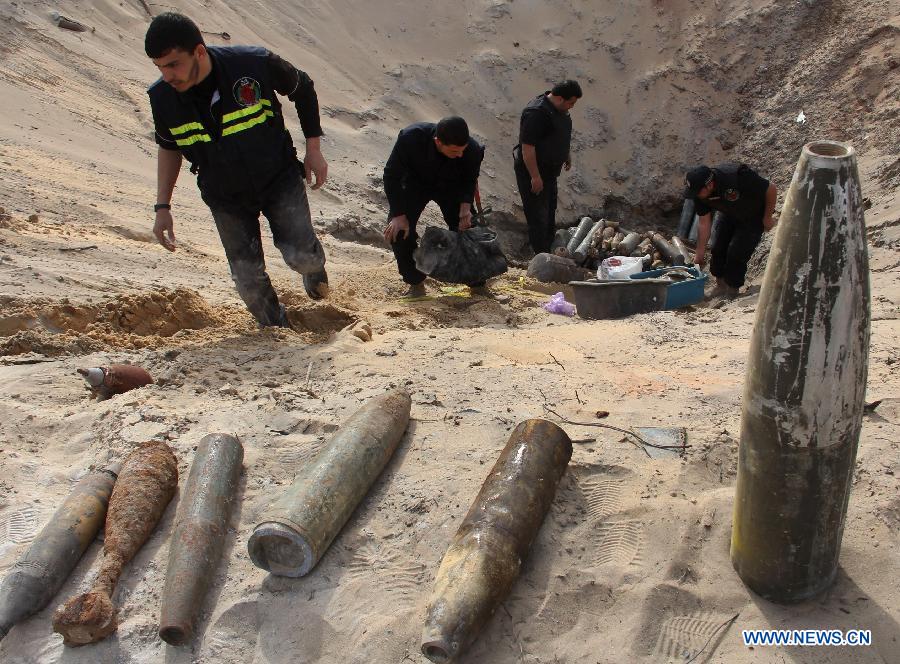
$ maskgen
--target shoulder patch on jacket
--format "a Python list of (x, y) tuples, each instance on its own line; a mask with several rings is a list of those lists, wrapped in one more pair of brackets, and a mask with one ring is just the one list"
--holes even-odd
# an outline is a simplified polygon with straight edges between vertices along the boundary
[(235, 100), (240, 106), (245, 107), (253, 106), (259, 102), (261, 97), (261, 88), (259, 82), (252, 78), (244, 76), (237, 80), (233, 87), (233, 95)]

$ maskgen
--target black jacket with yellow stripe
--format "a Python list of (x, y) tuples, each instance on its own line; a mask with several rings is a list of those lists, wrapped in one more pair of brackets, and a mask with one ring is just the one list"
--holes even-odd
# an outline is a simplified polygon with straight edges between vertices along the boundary
[[(262, 196), (284, 170), (297, 163), (296, 152), (290, 134), (285, 127), (281, 108), (267, 62), (269, 51), (263, 48), (250, 46), (218, 47), (209, 46), (207, 50), (212, 60), (216, 86), (211, 105), (216, 112), (203, 114), (198, 107), (199, 101), (195, 95), (180, 93), (160, 78), (148, 89), (157, 135), (157, 142), (164, 147), (177, 148), (192, 165), (191, 170), (198, 175), (198, 185), (205, 197), (236, 199), (251, 195)], [(215, 126), (204, 126), (203, 117), (213, 117)]]

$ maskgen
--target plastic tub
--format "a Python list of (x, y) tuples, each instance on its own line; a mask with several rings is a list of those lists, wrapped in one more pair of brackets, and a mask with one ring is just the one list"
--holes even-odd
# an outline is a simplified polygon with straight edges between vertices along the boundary
[(661, 310), (664, 306), (669, 282), (655, 279), (607, 281), (593, 280), (569, 282), (573, 290), (577, 312), (580, 317), (587, 319), (607, 319), (624, 317), (635, 314)]
[(694, 267), (690, 268), (665, 268), (647, 271), (632, 275), (630, 279), (635, 280), (653, 279), (657, 280), (667, 272), (673, 269), (687, 270), (693, 274), (696, 278), (677, 282), (664, 281), (668, 284), (665, 302), (663, 309), (675, 309), (697, 303), (704, 299), (704, 290), (708, 275)]

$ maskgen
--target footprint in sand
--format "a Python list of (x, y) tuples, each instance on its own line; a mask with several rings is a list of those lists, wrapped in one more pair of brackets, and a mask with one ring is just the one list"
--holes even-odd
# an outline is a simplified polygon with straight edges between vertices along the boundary
[(654, 651), (656, 655), (681, 661), (694, 656), (707, 644), (728, 618), (722, 615), (717, 615), (705, 612), (695, 612), (690, 614), (669, 617), (662, 623), (656, 646)]
[(587, 516), (593, 521), (602, 521), (616, 514), (622, 510), (622, 494), (625, 483), (625, 479), (605, 479), (597, 477), (590, 477), (581, 481), (580, 484), (587, 510)]
[(249, 649), (249, 655), (255, 649), (260, 629), (260, 614), (258, 605), (256, 601), (237, 602), (221, 614), (209, 628), (208, 634), (203, 643), (203, 651), (214, 657), (223, 657), (215, 661), (251, 661), (252, 657), (230, 659), (240, 654), (242, 649)]
[(348, 567), (348, 575), (353, 579), (368, 582), (372, 582), (392, 595), (401, 602), (407, 604), (413, 603), (420, 593), (426, 569), (424, 565), (406, 560), (398, 548), (392, 547), (380, 548), (376, 545), (369, 543), (359, 549)]
[(643, 565), (644, 533), (643, 523), (638, 520), (625, 520), (604, 523), (592, 529), (588, 536), (591, 543), (591, 561), (595, 566), (608, 565), (614, 565), (620, 567), (639, 566)]
[(37, 532), (39, 512), (30, 504), (0, 516), (0, 548), (10, 544), (26, 544), (32, 542)]
[(299, 468), (312, 461), (325, 445), (325, 440), (315, 440), (307, 442), (301, 442), (289, 447), (284, 447), (277, 450), (277, 456), (279, 463), (285, 467), (292, 467)]

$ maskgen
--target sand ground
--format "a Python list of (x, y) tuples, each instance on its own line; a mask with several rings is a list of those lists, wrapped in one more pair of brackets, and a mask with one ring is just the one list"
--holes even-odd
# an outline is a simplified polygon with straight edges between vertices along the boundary
[[(93, 544), (50, 607), (13, 629), (0, 646), (2, 662), (423, 662), (418, 641), (433, 577), (445, 549), (513, 427), (527, 417), (562, 417), (620, 426), (683, 426), (690, 446), (685, 455), (651, 458), (611, 430), (564, 425), (577, 445), (560, 490), (514, 590), (464, 660), (468, 662), (686, 662), (706, 645), (697, 662), (900, 662), (898, 446), (900, 442), (900, 257), (900, 168), (896, 156), (898, 2), (871, 2), (853, 12), (842, 2), (603, 3), (464, 2), (459, 8), (432, 3), (258, 3), (238, 9), (220, 2), (175, 2), (213, 31), (229, 30), (234, 42), (265, 43), (315, 75), (322, 105), (332, 182), (309, 197), (328, 255), (333, 294), (326, 303), (311, 303), (264, 233), (271, 275), (299, 331), (259, 331), (237, 297), (212, 223), (185, 171), (176, 194), (177, 253), (167, 254), (150, 235), (155, 173), (145, 86), (155, 75), (139, 48), (147, 19), (140, 3), (0, 3), (0, 417), (0, 575), (13, 565), (79, 476), (151, 438), (165, 438), (175, 450), (183, 484), (198, 441), (210, 431), (235, 432), (246, 447), (241, 493), (194, 644), (172, 649), (157, 638), (158, 605), (178, 497), (119, 582), (119, 632), (100, 644), (69, 651), (49, 626), (54, 607), (89, 584), (102, 544)], [(378, 177), (393, 135), (409, 121), (440, 116), (467, 89), (478, 101), (469, 105), (475, 130), (493, 143), (482, 179), (510, 247), (523, 242), (506, 154), (521, 103), (564, 72), (583, 77), (593, 94), (575, 114), (579, 167), (566, 184), (561, 221), (598, 209), (642, 225), (668, 224), (683, 163), (726, 156), (753, 157), (784, 187), (803, 142), (813, 134), (852, 141), (859, 151), (871, 257), (872, 327), (867, 402), (882, 401), (864, 420), (837, 582), (824, 596), (792, 607), (776, 606), (750, 593), (737, 578), (728, 557), (743, 382), (764, 251), (747, 295), (726, 305), (592, 322), (549, 314), (539, 307), (555, 289), (529, 282), (517, 268), (491, 283), (492, 297), (442, 291), (432, 282), (428, 300), (405, 303), (390, 253), (377, 241), (385, 210)], [(297, 580), (270, 577), (250, 563), (245, 544), (260, 514), (357, 406), (392, 386), (406, 386), (413, 394), (412, 422), (398, 452), (312, 574)], [(738, 630), (758, 627), (872, 629), (872, 647), (747, 649)], [(92, 400), (75, 369), (121, 361), (142, 364), (158, 384), (102, 402)], [(96, 33), (62, 33), (45, 16), (52, 8), (97, 27)], [(341, 329), (360, 320), (372, 326), (366, 342)], [(779, 75), (770, 95), (760, 65)], [(801, 127), (792, 121), (802, 103), (810, 121)], [(700, 103), (708, 85), (720, 104)], [(708, 49), (697, 48), (696, 36), (710, 33)]]

